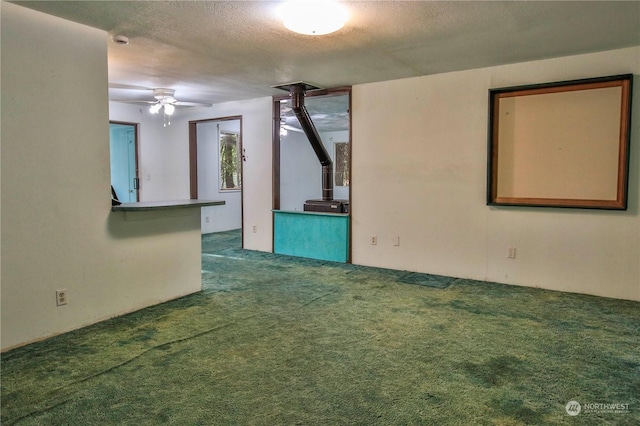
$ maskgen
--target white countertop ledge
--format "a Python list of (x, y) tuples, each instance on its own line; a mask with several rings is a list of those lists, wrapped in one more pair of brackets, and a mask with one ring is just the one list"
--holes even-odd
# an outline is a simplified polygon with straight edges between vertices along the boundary
[(187, 199), (185, 200), (153, 201), (149, 201), (128, 203), (124, 203), (110, 207), (112, 212), (124, 212), (149, 211), (175, 209), (211, 206), (224, 205), (226, 201), (218, 200)]

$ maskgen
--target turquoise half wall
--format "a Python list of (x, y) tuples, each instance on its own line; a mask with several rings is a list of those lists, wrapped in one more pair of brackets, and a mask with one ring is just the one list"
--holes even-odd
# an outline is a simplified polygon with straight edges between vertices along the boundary
[(349, 214), (338, 214), (306, 212), (274, 211), (274, 253), (316, 259), (347, 263), (349, 250)]

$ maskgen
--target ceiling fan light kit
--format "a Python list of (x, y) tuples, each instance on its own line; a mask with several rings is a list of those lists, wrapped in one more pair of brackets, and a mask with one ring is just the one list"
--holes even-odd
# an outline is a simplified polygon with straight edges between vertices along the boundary
[(337, 1), (329, 0), (320, 1), (312, 0), (289, 0), (282, 4), (280, 11), (280, 15), (284, 25), (287, 29), (300, 34), (317, 36), (329, 34), (339, 30), (344, 26), (349, 17), (349, 13), (345, 7)]
[(157, 101), (151, 105), (149, 109), (151, 113), (156, 114), (162, 109), (164, 109), (164, 115), (172, 115), (175, 111), (175, 105), (174, 105), (177, 101), (174, 97), (175, 91), (172, 89), (165, 89), (162, 88), (158, 89), (154, 89), (154, 97)]
[(175, 106), (171, 104), (165, 104), (164, 106), (164, 110), (165, 114), (170, 115), (172, 115), (175, 111)]
[(155, 100), (157, 101), (150, 106), (149, 111), (153, 114), (157, 114), (162, 108), (164, 115), (164, 126), (170, 125), (170, 119), (167, 119), (167, 116), (171, 116), (175, 111), (175, 106), (174, 104), (178, 101), (174, 98), (175, 90), (171, 89), (159, 88), (153, 90)]

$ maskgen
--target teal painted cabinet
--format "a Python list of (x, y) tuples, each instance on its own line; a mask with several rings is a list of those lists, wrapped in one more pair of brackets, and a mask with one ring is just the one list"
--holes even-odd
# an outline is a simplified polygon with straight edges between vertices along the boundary
[(307, 212), (274, 211), (274, 253), (330, 261), (347, 262), (349, 250), (349, 216), (345, 214), (335, 214)]

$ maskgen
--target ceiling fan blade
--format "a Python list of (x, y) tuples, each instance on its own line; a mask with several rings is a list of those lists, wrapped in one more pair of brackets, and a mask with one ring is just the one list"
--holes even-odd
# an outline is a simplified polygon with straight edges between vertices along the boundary
[[(187, 102), (177, 101), (175, 97), (175, 90), (168, 88), (158, 88), (150, 89), (145, 87), (116, 83), (109, 83), (109, 88), (116, 90), (120, 89), (131, 90), (139, 90), (152, 91), (154, 99), (152, 100), (136, 99), (126, 99), (120, 98), (109, 100), (113, 102), (129, 103), (147, 105), (152, 105), (158, 103), (165, 105), (172, 105), (182, 107), (211, 107), (213, 104), (198, 102)], [(115, 92), (110, 95), (113, 96), (117, 96)]]
[(173, 105), (180, 106), (188, 106), (192, 107), (199, 106), (206, 107), (210, 107), (213, 105), (209, 103), (207, 103), (189, 102), (177, 101), (173, 103)]
[(138, 104), (142, 104), (149, 105), (157, 103), (159, 101), (141, 100), (121, 99), (110, 99), (110, 102), (130, 103)]
[(133, 85), (118, 83), (109, 83), (108, 86), (111, 89), (117, 89), (134, 90), (138, 90), (151, 91), (154, 89), (150, 88), (141, 86)]

